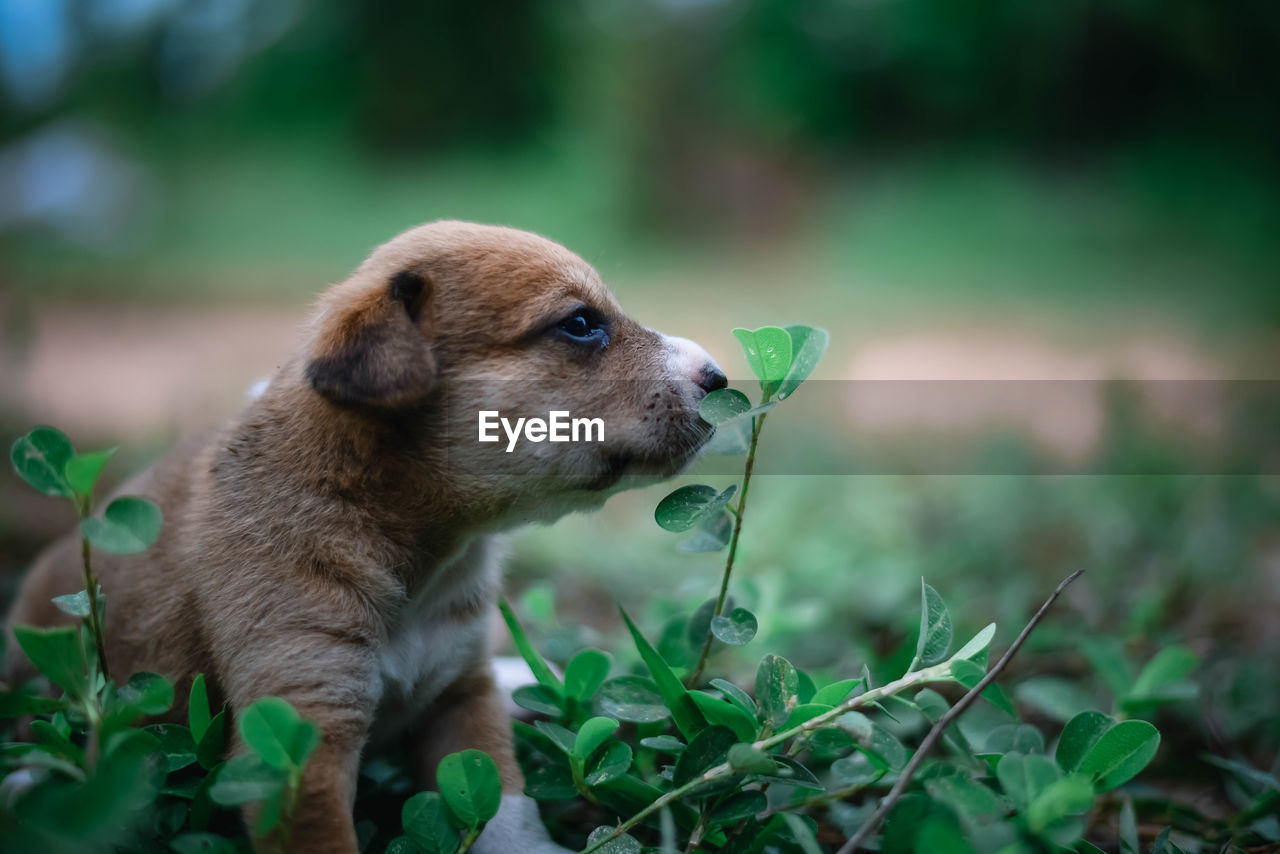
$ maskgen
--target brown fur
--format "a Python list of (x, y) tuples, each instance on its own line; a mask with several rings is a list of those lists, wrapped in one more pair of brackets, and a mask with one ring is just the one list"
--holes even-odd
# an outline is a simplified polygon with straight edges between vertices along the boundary
[[(443, 221), (409, 231), (381, 247), (348, 278), (321, 296), (299, 357), (282, 366), (263, 395), (221, 431), (188, 442), (122, 490), (159, 501), (166, 523), (157, 544), (135, 556), (93, 555), (107, 601), (107, 657), (117, 678), (142, 669), (166, 674), (184, 697), (195, 673), (205, 673), (214, 698), (236, 711), (262, 695), (283, 696), (322, 727), (323, 740), (307, 771), (291, 851), (355, 852), (351, 813), (359, 756), (367, 743), (410, 734), (423, 785), (431, 784), (439, 757), (465, 746), (486, 749), (500, 762), (506, 792), (520, 792), (522, 781), (511, 750), (509, 727), (489, 676), (484, 628), (499, 587), (487, 533), (593, 506), (621, 486), (668, 476), (686, 464), (710, 432), (695, 414), (708, 375), (673, 376), (670, 342), (626, 317), (590, 266), (562, 247), (522, 231)], [(609, 418), (605, 444), (597, 446), (522, 446), (516, 454), (476, 442), (476, 410), (482, 408), (545, 416), (551, 407)], [(49, 599), (81, 588), (78, 540), (70, 535), (41, 556), (27, 578), (8, 622), (41, 625), (70, 622)], [(580, 303), (609, 318), (611, 341), (601, 352), (587, 352), (547, 331)], [(21, 675), (25, 664), (14, 654), (9, 669)]]

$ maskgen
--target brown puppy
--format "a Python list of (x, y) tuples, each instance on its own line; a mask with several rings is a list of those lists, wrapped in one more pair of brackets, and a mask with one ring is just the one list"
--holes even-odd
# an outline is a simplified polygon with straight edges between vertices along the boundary
[[(688, 463), (712, 432), (697, 416), (698, 401), (726, 379), (701, 347), (645, 329), (624, 314), (590, 265), (560, 246), (526, 232), (455, 222), (437, 222), (408, 231), (379, 248), (348, 279), (322, 295), (299, 356), (281, 367), (261, 396), (225, 429), (184, 446), (123, 489), (157, 499), (166, 517), (159, 543), (141, 556), (94, 555), (108, 603), (108, 658), (115, 674), (154, 670), (175, 680), (182, 697), (196, 672), (204, 672), (215, 700), (226, 699), (234, 713), (261, 695), (281, 695), (322, 726), (324, 740), (308, 766), (291, 851), (356, 852), (351, 811), (361, 751), (370, 744), (405, 738), (425, 787), (442, 755), (468, 747), (484, 748), (500, 763), (504, 786), (503, 808), (478, 840), (477, 852), (560, 851), (547, 837), (513, 758), (508, 722), (490, 676), (486, 630), (500, 582), (491, 535), (528, 521), (550, 521), (570, 511), (596, 507), (618, 489), (672, 476)], [(79, 589), (78, 541), (72, 536), (44, 553), (27, 578), (8, 622), (45, 625), (69, 621), (49, 599)], [(599, 440), (553, 443), (543, 429), (509, 430), (519, 417), (550, 419), (555, 410), (602, 422)]]

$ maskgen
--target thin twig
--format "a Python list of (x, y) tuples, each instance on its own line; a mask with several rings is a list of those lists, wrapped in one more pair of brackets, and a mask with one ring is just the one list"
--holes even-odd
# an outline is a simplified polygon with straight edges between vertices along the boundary
[(946, 727), (968, 708), (1005, 668), (1053, 603), (1065, 588), (1085, 571), (1078, 570), (1062, 581), (1036, 612), (1006, 652), (984, 677), (938, 720), (925, 737), (893, 787), (874, 813), (844, 845), (838, 850), (837, 854), (853, 854), (875, 829), (904, 793), (912, 778), (930, 750), (940, 738)]
[[(768, 412), (754, 416), (750, 443), (736, 509), (730, 508), (735, 517), (735, 521), (713, 618), (721, 615), (726, 598), (739, 540), (759, 436)], [(702, 677), (714, 638), (709, 626), (697, 665), (685, 684), (689, 687), (696, 687)]]
[(88, 619), (89, 627), (93, 636), (103, 678), (110, 681), (110, 672), (106, 654), (105, 635), (99, 612), (98, 585), (97, 580), (91, 568), (91, 547), (88, 539), (83, 536), (81, 541), (82, 549), (83, 577), (90, 610)]

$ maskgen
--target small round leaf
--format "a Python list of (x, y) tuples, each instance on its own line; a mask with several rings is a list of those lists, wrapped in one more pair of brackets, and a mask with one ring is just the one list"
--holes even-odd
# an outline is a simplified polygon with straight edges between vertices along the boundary
[(498, 812), (501, 796), (501, 778), (497, 765), (488, 754), (479, 750), (470, 749), (447, 755), (441, 761), (437, 770), (437, 782), (442, 796), (451, 813), (463, 827), (474, 828), (492, 819)]
[(745, 608), (736, 608), (727, 615), (721, 615), (713, 617), (710, 624), (711, 631), (717, 639), (727, 644), (737, 646), (745, 645), (754, 638), (758, 628), (757, 618)]
[(436, 792), (421, 792), (411, 797), (403, 804), (401, 818), (404, 832), (417, 847), (427, 854), (452, 854), (459, 847), (459, 834), (450, 823), (448, 813), (442, 797)]
[(61, 497), (72, 497), (73, 491), (65, 476), (65, 466), (74, 453), (70, 440), (60, 431), (52, 427), (40, 426), (16, 440), (11, 448), (11, 461), (15, 470), (23, 480), (43, 494)]
[(623, 676), (609, 680), (602, 686), (600, 694), (600, 708), (605, 714), (623, 721), (634, 723), (649, 723), (663, 720), (670, 716), (671, 712), (665, 705), (652, 680), (638, 676)]
[(720, 511), (728, 502), (736, 491), (736, 485), (731, 485), (722, 492), (717, 491), (714, 487), (704, 484), (695, 484), (682, 487), (674, 491), (660, 501), (655, 511), (655, 519), (659, 525), (666, 530), (677, 533), (687, 531), (705, 519)]
[(579, 652), (567, 664), (564, 673), (565, 694), (582, 702), (589, 700), (597, 691), (606, 679), (611, 665), (610, 657), (599, 650), (587, 649)]
[(87, 518), (81, 521), (82, 532), (92, 545), (104, 551), (119, 554), (132, 554), (144, 551), (154, 544), (159, 535), (162, 523), (162, 516), (159, 507), (151, 500), (136, 496), (123, 496), (112, 501), (106, 509), (102, 518)]

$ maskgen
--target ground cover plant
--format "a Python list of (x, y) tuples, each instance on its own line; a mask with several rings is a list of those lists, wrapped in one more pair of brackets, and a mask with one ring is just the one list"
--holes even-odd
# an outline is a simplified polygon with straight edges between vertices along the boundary
[[(1162, 707), (1194, 701), (1195, 654), (1171, 644), (1139, 668), (1105, 638), (1093, 638), (1089, 659), (1115, 693), (1110, 707), (1064, 712), (1071, 684), (1046, 680), (1011, 697), (995, 680), (1063, 584), (1017, 637), (990, 624), (959, 645), (951, 611), (937, 590), (921, 580), (919, 629), (895, 669), (880, 660), (856, 673), (810, 674), (775, 651), (761, 650), (753, 679), (734, 678), (721, 664), (755, 642), (761, 619), (733, 599), (732, 576), (747, 522), (753, 466), (764, 424), (798, 390), (826, 348), (824, 330), (795, 326), (734, 331), (759, 385), (759, 401), (730, 388), (707, 396), (702, 416), (718, 428), (713, 451), (745, 455), (741, 481), (722, 489), (696, 483), (678, 488), (659, 503), (653, 517), (664, 530), (689, 534), (680, 551), (725, 553), (718, 589), (700, 608), (651, 627), (620, 611), (625, 641), (605, 649), (581, 647), (550, 666), (510, 605), (501, 607), (516, 646), (537, 677), (514, 698), (540, 720), (514, 724), (529, 795), (539, 799), (561, 842), (590, 851), (830, 851), (943, 852), (1257, 850), (1276, 838), (1280, 788), (1274, 775), (1230, 757), (1212, 757), (1239, 809), (1228, 816), (1207, 816), (1151, 790), (1137, 776), (1161, 751), (1161, 736), (1147, 719)], [(156, 674), (112, 674), (103, 652), (102, 615), (111, 598), (93, 578), (89, 548), (138, 552), (154, 541), (162, 521), (154, 506), (139, 498), (117, 498), (95, 517), (91, 493), (110, 452), (76, 455), (65, 436), (40, 427), (15, 442), (11, 459), (19, 475), (43, 493), (70, 499), (83, 521), (85, 589), (58, 606), (81, 622), (76, 628), (15, 629), (16, 641), (51, 685), (4, 686), (0, 706), (4, 718), (34, 716), (28, 732), (3, 746), (6, 780), (0, 787), (0, 849), (7, 851), (247, 851), (255, 836), (287, 840), (302, 771), (320, 735), (278, 698), (260, 698), (233, 723), (249, 751), (224, 762), (229, 725), (226, 710), (210, 709), (202, 678), (191, 688), (186, 723), (146, 723), (174, 705), (173, 686)], [(356, 804), (362, 851), (464, 852), (496, 812), (500, 788), (495, 765), (480, 751), (463, 751), (441, 761), (439, 792), (415, 792), (394, 757), (369, 757)], [(1142, 827), (1149, 844), (1140, 842), (1138, 814), (1163, 818), (1159, 828)], [(255, 805), (247, 828), (237, 816), (242, 804)], [(1116, 816), (1115, 833), (1098, 816)]]

